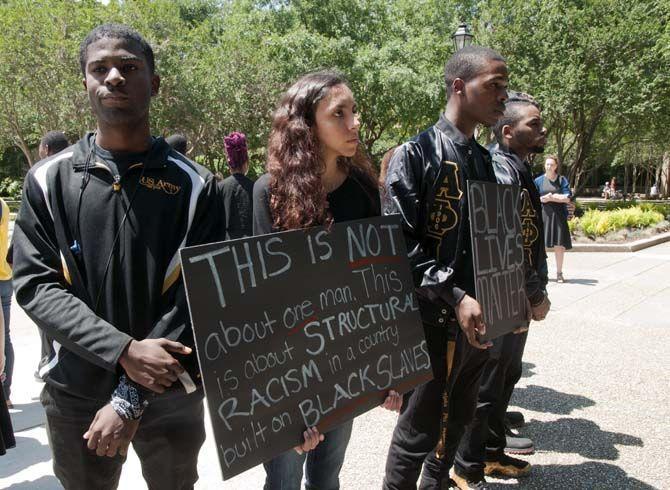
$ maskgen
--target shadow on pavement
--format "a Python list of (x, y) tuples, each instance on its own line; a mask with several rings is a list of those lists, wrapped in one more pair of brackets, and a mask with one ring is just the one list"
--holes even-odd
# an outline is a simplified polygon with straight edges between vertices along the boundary
[(563, 418), (555, 421), (546, 422), (533, 420), (526, 424), (520, 431), (524, 436), (528, 436), (535, 442), (537, 449), (546, 452), (571, 453), (578, 454), (588, 459), (615, 460), (619, 457), (618, 445), (643, 447), (643, 440), (637, 437), (621, 433), (604, 431), (595, 422), (581, 418)]
[(534, 375), (536, 373), (532, 370), (537, 366), (535, 364), (527, 362), (522, 362), (522, 378), (528, 378)]
[(596, 286), (599, 282), (599, 281), (595, 279), (587, 279), (583, 278), (577, 279), (571, 278), (573, 279), (566, 279), (564, 283), (577, 284), (591, 286)]
[(517, 483), (510, 482), (503, 484), (490, 483), (488, 488), (501, 490), (512, 488), (535, 489), (568, 489), (572, 490), (611, 489), (617, 489), (656, 490), (654, 487), (628, 475), (624, 470), (612, 464), (597, 462), (586, 462), (575, 465), (534, 465), (530, 475)]
[(25, 404), (14, 404), (14, 407), (10, 411), (13, 426), (16, 433), (30, 428), (45, 424), (46, 419), (43, 407), (40, 401), (37, 401)]
[[(523, 408), (539, 412), (556, 414), (561, 415), (568, 415), (574, 410), (595, 405), (595, 401), (583, 396), (559, 392), (550, 388), (534, 385), (529, 385), (526, 387), (516, 387), (512, 397), (511, 404)], [(526, 370), (526, 363), (524, 363), (524, 373)]]
[(49, 490), (62, 489), (62, 487), (57, 479), (53, 476), (49, 475), (50, 476), (44, 476), (34, 481), (26, 481), (14, 484), (6, 488), (6, 490)]
[[(0, 475), (7, 477), (17, 473), (33, 465), (43, 462), (51, 460), (51, 450), (47, 444), (42, 444), (34, 438), (18, 436), (17, 434), (16, 439), (17, 444), (15, 448), (9, 450), (6, 455), (0, 458)], [(34, 488), (29, 486), (23, 488)]]

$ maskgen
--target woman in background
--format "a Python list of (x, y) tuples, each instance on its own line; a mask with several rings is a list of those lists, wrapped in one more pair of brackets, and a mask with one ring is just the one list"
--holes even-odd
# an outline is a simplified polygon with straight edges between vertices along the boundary
[[(267, 173), (259, 178), (254, 187), (253, 198), (253, 233), (259, 235), (280, 231), (298, 229), (372, 217), (381, 215), (377, 180), (370, 162), (360, 147), (358, 133), (360, 124), (353, 95), (342, 75), (328, 70), (305, 75), (292, 85), (282, 97), (278, 108), (274, 114), (268, 148)], [(266, 472), (265, 490), (296, 490), (300, 488), (305, 460), (306, 489), (333, 490), (339, 489), (339, 474), (351, 433), (353, 421), (348, 420), (323, 435), (315, 428), (308, 428), (304, 433), (305, 443), (264, 464)], [(402, 401), (400, 394), (390, 391), (383, 405), (387, 409), (399, 411)]]
[(571, 193), (567, 178), (558, 174), (560, 163), (557, 156), (549, 155), (545, 159), (545, 173), (534, 180), (541, 197), (544, 225), (545, 247), (554, 249), (556, 261), (557, 277), (557, 283), (564, 283), (563, 269), (564, 255), (565, 251), (572, 248), (571, 238), (567, 222), (568, 216), (568, 205), (571, 199)]

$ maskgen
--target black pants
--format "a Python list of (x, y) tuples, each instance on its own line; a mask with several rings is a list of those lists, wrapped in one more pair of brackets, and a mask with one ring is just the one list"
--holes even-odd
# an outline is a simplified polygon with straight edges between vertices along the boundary
[[(181, 490), (192, 489), (198, 478), (197, 469), (198, 453), (205, 439), (202, 393), (199, 391), (190, 395), (171, 394), (154, 398), (144, 414), (132, 443), (141, 463), (143, 476), (150, 490)], [(54, 473), (66, 490), (104, 490), (117, 488), (125, 457), (118, 455), (112, 458), (105, 456), (100, 457), (87, 448), (83, 435), (90, 425), (96, 413), (105, 403), (76, 397), (46, 384), (40, 397), (47, 416), (47, 434), (53, 457)]]
[(459, 475), (475, 479), (482, 477), (485, 461), (495, 461), (503, 454), (506, 445), (505, 428), (505, 416), (514, 387), (520, 378), (522, 370), (522, 358), (527, 336), (526, 332), (521, 334), (508, 334), (496, 340), (492, 348), (482, 376), (475, 414), (471, 424), (467, 427), (457, 452), (454, 464), (455, 470)]
[[(463, 334), (459, 331), (454, 342), (450, 375), (447, 377), (448, 356), (446, 350), (442, 352), (431, 352), (431, 360), (434, 376), (433, 380), (417, 388), (406, 395), (392, 438), (387, 459), (383, 488), (390, 490), (406, 490), (415, 488), (425, 459), (424, 472), (420, 487), (422, 489), (440, 488), (440, 481), (451, 464), (464, 429), (472, 417), (474, 412), (480, 377), (488, 356), (487, 351), (472, 348)], [(445, 389), (448, 395), (448, 421), (446, 425), (447, 436), (443, 458), (437, 459), (435, 452), (441, 433), (444, 397)]]

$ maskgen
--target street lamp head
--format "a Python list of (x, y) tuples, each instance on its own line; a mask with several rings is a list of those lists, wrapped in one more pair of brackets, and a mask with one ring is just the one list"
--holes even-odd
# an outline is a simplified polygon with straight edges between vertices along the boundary
[(452, 36), (453, 41), (455, 50), (457, 51), (463, 48), (472, 44), (474, 36), (471, 32), (467, 23), (463, 22), (459, 26), (458, 28)]

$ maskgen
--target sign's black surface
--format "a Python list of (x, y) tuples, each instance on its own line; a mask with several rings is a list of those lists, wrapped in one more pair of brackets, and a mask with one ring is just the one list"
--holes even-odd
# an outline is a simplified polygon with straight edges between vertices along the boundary
[(525, 292), (523, 240), (519, 210), (519, 198), (520, 188), (516, 186), (477, 181), (468, 181), (468, 199), (475, 280), (477, 298), (482, 307), (487, 330), (482, 339), (489, 340), (511, 332), (516, 328), (527, 324), (526, 315), (526, 296)]
[(335, 224), (330, 231), (319, 228), (266, 235), (182, 249), (181, 258), (198, 355), (224, 480), (300, 444), (305, 427), (317, 426), (321, 433), (380, 404), (390, 389), (404, 392), (433, 378), (398, 217), (391, 216)]

